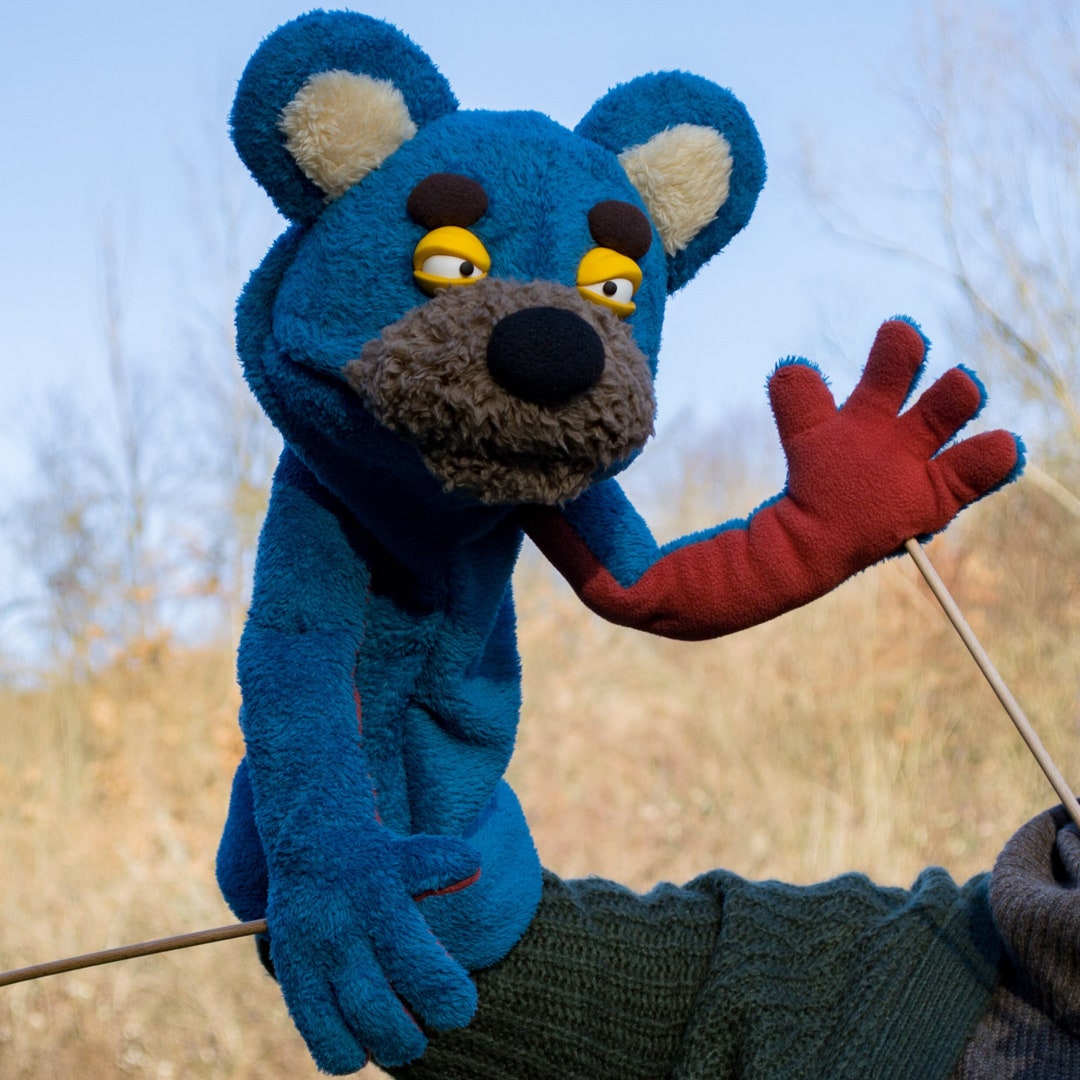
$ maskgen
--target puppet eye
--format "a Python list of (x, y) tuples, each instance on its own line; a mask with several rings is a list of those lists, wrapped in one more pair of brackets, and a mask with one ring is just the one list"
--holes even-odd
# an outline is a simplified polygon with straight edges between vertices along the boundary
[(424, 274), (432, 277), (445, 278), (453, 281), (459, 278), (465, 280), (479, 276), (483, 276), (483, 272), (471, 261), (458, 256), (441, 254), (427, 257), (419, 268)]
[(481, 241), (471, 231), (455, 226), (444, 226), (432, 230), (421, 239), (413, 254), (414, 279), (422, 290), (432, 296), (438, 288), (474, 283), (487, 275), (491, 265), (490, 256)]
[(641, 283), (643, 275), (638, 264), (628, 257), (608, 248), (594, 248), (585, 255), (579, 266), (576, 284), (581, 295), (587, 300), (608, 307), (621, 317), (627, 317), (635, 311), (636, 306), (631, 299)]
[(601, 283), (579, 286), (579, 290), (583, 293), (589, 293), (588, 299), (595, 299), (599, 302), (613, 307), (620, 306), (629, 306), (632, 311), (635, 306), (631, 303), (634, 292), (634, 285), (632, 281), (626, 278), (610, 278)]

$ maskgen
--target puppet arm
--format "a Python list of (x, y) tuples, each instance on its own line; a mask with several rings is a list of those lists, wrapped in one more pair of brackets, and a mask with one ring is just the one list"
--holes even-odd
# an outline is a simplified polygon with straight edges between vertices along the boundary
[(426, 1040), (410, 1011), (435, 1030), (467, 1023), (475, 1008), (475, 989), (465, 970), (442, 949), (416, 908), (415, 897), (459, 887), (477, 874), (478, 856), (465, 842), (448, 837), (398, 834), (380, 823), (361, 736), (362, 707), (354, 680), (358, 651), (365, 646), (364, 605), (370, 576), (336, 504), (288, 450), (277, 473), (261, 542), (252, 609), (239, 649), (239, 676), (244, 700), (241, 714), (258, 834), (265, 852), (268, 881), (267, 914), (272, 962), (289, 1010), (320, 1068), (331, 1073), (353, 1072), (364, 1066), (369, 1052), (380, 1062), (399, 1063), (421, 1054)]
[(565, 507), (530, 507), (522, 517), (525, 530), (591, 608), (611, 621), (670, 637), (696, 639), (718, 636), (762, 622), (823, 595), (850, 576), (897, 551), (906, 539), (941, 531), (962, 508), (1020, 474), (1023, 445), (1007, 431), (986, 432), (941, 449), (981, 408), (985, 397), (980, 383), (962, 367), (950, 370), (929, 387), (908, 411), (900, 413), (924, 366), (927, 343), (913, 323), (898, 318), (881, 326), (860, 382), (839, 410), (820, 372), (802, 360), (779, 364), (769, 381), (770, 401), (788, 468), (787, 488), (748, 517), (659, 547), (614, 481), (602, 482)]

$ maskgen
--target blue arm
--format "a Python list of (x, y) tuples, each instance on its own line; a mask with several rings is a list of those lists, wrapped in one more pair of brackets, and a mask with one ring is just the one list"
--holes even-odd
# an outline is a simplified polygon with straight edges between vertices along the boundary
[(367, 646), (365, 612), (370, 573), (347, 516), (288, 450), (278, 470), (260, 546), (251, 614), (240, 645), (239, 676), (243, 697), (241, 722), (247, 747), (257, 829), (265, 852), (269, 882), (267, 913), (273, 963), (289, 1010), (321, 1069), (338, 1074), (360, 1069), (370, 1053), (383, 1064), (400, 1063), (420, 1055), (426, 1042), (409, 1009), (433, 1027), (453, 1027), (468, 1022), (475, 1008), (475, 990), (467, 974), (436, 941), (416, 908), (415, 896), (451, 887), (476, 873), (476, 855), (464, 842), (446, 837), (401, 836), (380, 823), (363, 747), (362, 708), (354, 678), (359, 651)]

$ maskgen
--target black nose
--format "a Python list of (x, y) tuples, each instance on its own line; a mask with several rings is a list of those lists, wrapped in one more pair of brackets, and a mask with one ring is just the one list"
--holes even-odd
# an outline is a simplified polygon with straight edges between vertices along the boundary
[(487, 364), (493, 379), (506, 390), (523, 400), (546, 406), (562, 405), (595, 385), (602, 376), (604, 368), (604, 345), (598, 333), (579, 316), (565, 309), (542, 306), (522, 309), (502, 318), (493, 328), (487, 351)]

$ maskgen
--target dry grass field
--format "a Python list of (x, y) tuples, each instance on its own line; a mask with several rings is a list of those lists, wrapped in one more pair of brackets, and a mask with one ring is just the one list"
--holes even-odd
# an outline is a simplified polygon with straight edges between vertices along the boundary
[[(1054, 797), (909, 560), (895, 560), (862, 576), (812, 606), (729, 640), (689, 645), (656, 640), (599, 623), (535, 559), (525, 559), (517, 589), (527, 702), (513, 774), (547, 866), (565, 875), (602, 874), (641, 888), (723, 865), (750, 877), (808, 882), (857, 868), (886, 884), (907, 884), (923, 866), (936, 862), (961, 879), (988, 867), (1009, 833)], [(213, 858), (233, 767), (240, 753), (231, 651), (181, 652), (146, 646), (81, 685), (56, 681), (36, 692), (0, 691), (0, 969), (230, 922), (213, 880)], [(6, 1078), (302, 1078), (317, 1075), (246, 939), (0, 988), (0, 1076)], [(936, 564), (1065, 774), (1080, 784), (1080, 541), (1076, 521), (1023, 483), (979, 508), (930, 550)]]

